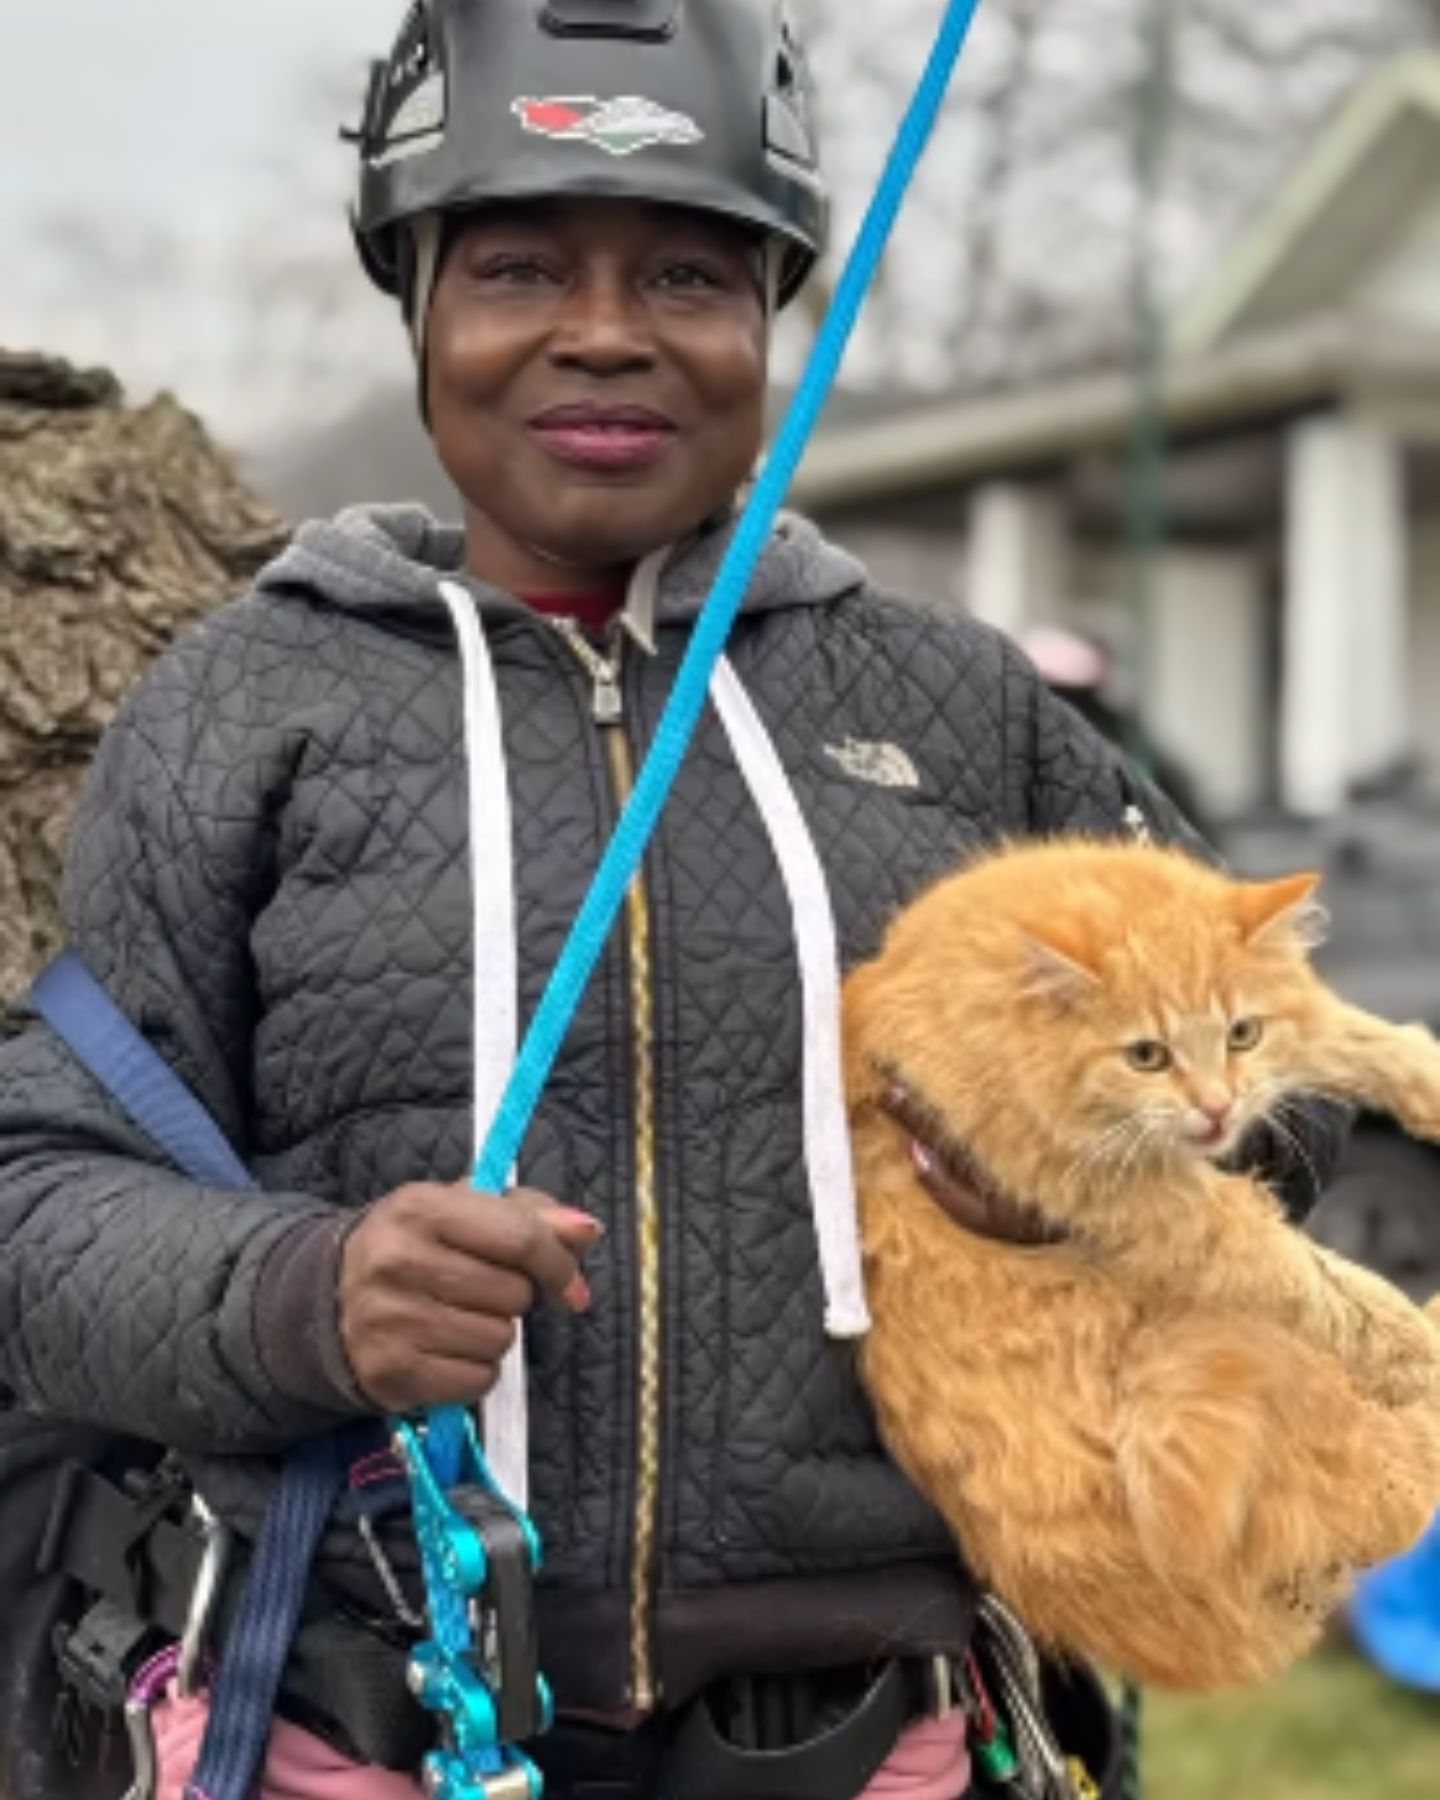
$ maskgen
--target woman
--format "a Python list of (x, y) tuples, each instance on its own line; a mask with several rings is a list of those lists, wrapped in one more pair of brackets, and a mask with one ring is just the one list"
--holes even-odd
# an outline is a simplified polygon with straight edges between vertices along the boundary
[[(968, 1647), (974, 1595), (943, 1528), (882, 1454), (846, 1348), (829, 1340), (815, 1225), (835, 1196), (810, 1191), (816, 1140), (801, 1099), (814, 1032), (798, 971), (816, 941), (793, 927), (777, 765), (827, 874), (844, 960), (865, 954), (896, 906), (968, 850), (1004, 832), (1181, 830), (1175, 816), (988, 631), (902, 605), (799, 520), (777, 530), (753, 581), (728, 657), (747, 704), (706, 716), (616, 938), (583, 1003), (526, 1145), (516, 1194), (477, 1197), (463, 1179), (523, 1018), (532, 1010), (659, 713), (761, 443), (770, 325), (821, 249), (825, 211), (800, 52), (770, 0), (553, 0), (544, 10), (480, 0), (415, 5), (366, 109), (358, 238), (368, 269), (406, 308), (429, 430), (465, 505), (460, 531), (404, 507), (307, 527), (255, 587), (160, 659), (100, 750), (75, 834), (66, 894), (73, 945), (213, 1112), (263, 1183), (263, 1196), (200, 1189), (172, 1171), (37, 1023), (0, 1048), (0, 1377), (17, 1421), (72, 1420), (171, 1449), (214, 1514), (252, 1536), (285, 1447), (352, 1417), (486, 1396), (526, 1317), (531, 1503), (546, 1544), (540, 1648), (563, 1718), (539, 1749), (560, 1794), (650, 1794), (682, 1737), (691, 1759), (668, 1792), (849, 1797), (878, 1765), (924, 1800), (949, 1800), (968, 1784), (962, 1730), (947, 1712), (950, 1664)], [(311, 1602), (356, 1649), (400, 1640), (415, 1560), (381, 1510), (362, 1533), (355, 1508), (331, 1531)], [(415, 1792), (403, 1754), (367, 1740), (377, 1708), (286, 1688), (280, 1712), (373, 1764), (374, 1793)], [(38, 1723), (44, 1680), (11, 1680), (10, 1800), (63, 1791)], [(736, 1750), (801, 1748), (764, 1786)], [(803, 1756), (834, 1725), (850, 1730), (838, 1768)], [(904, 1675), (880, 1710), (864, 1703), (888, 1658)]]

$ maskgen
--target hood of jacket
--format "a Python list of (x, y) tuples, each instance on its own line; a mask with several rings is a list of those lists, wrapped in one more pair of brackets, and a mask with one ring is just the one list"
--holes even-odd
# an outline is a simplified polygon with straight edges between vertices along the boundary
[[(464, 528), (439, 521), (418, 504), (351, 508), (329, 521), (303, 524), (285, 550), (260, 575), (256, 587), (276, 598), (289, 593), (323, 601), (347, 611), (377, 613), (449, 630), (449, 615), (439, 592), (440, 578), (461, 582), (471, 591), (485, 616), (498, 619), (524, 611), (521, 601), (464, 573)], [(750, 614), (829, 603), (865, 585), (863, 565), (827, 541), (811, 523), (795, 515), (781, 514), (751, 579), (742, 610)], [(684, 624), (694, 619), (706, 599), (738, 521), (732, 518), (677, 545), (661, 575), (656, 602), (656, 624)]]

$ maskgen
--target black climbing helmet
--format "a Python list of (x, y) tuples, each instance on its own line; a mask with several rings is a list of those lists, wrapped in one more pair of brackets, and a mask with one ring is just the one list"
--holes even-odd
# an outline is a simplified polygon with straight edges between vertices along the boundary
[(410, 303), (414, 266), (414, 223), (422, 217), (490, 202), (568, 195), (628, 198), (684, 206), (750, 224), (785, 246), (778, 290), (782, 303), (799, 290), (825, 243), (829, 200), (818, 167), (811, 84), (782, 0), (413, 0), (388, 61), (373, 64), (359, 139), (361, 167), (354, 228), (364, 266), (380, 288)]

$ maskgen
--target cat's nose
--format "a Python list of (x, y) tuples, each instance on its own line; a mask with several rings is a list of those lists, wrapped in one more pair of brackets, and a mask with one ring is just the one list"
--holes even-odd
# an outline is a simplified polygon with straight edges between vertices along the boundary
[(1194, 1103), (1187, 1134), (1197, 1145), (1207, 1148), (1216, 1147), (1226, 1140), (1228, 1127), (1234, 1111), (1233, 1102), (1228, 1099), (1197, 1099)]

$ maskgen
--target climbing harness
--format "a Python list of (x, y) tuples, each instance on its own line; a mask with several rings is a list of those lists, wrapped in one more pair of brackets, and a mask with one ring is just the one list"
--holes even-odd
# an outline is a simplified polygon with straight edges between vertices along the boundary
[[(502, 1190), (576, 1008), (638, 869), (699, 720), (715, 670), (753, 573), (828, 396), (903, 201), (939, 113), (981, 0), (949, 0), (934, 46), (792, 403), (746, 507), (692, 636), (637, 782), (535, 1013), (472, 1176), (480, 1191)], [(431, 1410), (421, 1422), (395, 1421), (410, 1475), (432, 1635), (414, 1653), (415, 1690), (440, 1720), (442, 1747), (426, 1762), (425, 1783), (434, 1800), (537, 1800), (541, 1779), (532, 1764), (497, 1733), (483, 1647), (477, 1650), (473, 1608), (484, 1583), (484, 1560), (475, 1554), (474, 1532), (453, 1503), (454, 1492), (497, 1492), (473, 1419), (462, 1407)]]

